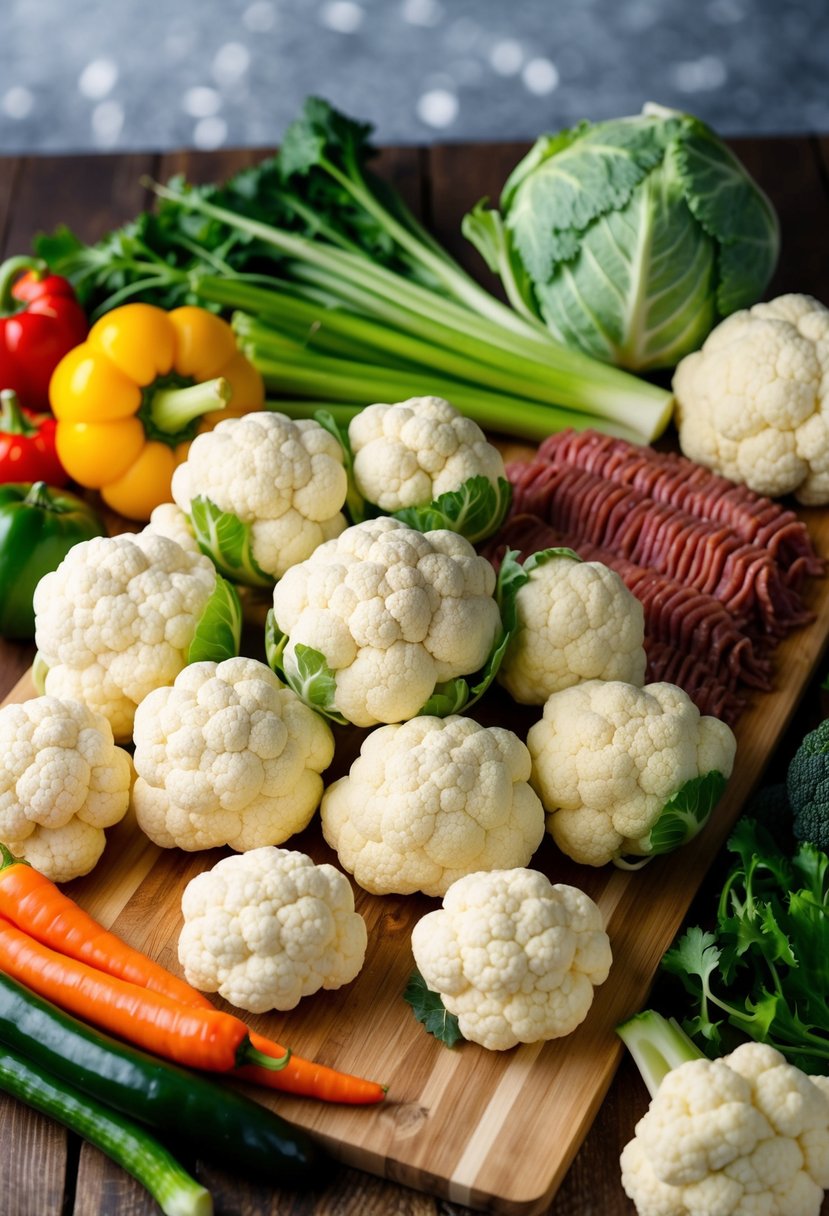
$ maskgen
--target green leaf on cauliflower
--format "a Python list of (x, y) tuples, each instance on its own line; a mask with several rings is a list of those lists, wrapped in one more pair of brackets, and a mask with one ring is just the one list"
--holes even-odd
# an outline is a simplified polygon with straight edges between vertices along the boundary
[(411, 974), (403, 995), (406, 1002), (410, 1005), (417, 1020), (423, 1024), (427, 1032), (450, 1048), (463, 1038), (459, 1028), (458, 1018), (446, 1009), (439, 994), (429, 989), (419, 971), (415, 968)]
[(221, 662), (239, 654), (242, 625), (242, 614), (240, 602), (235, 588), (217, 573), (215, 587), (199, 620), (187, 653), (187, 664), (203, 661)]
[(196, 539), (202, 552), (211, 559), (219, 572), (231, 581), (253, 587), (273, 587), (276, 578), (265, 573), (257, 563), (253, 555), (252, 525), (241, 521), (235, 513), (224, 511), (205, 496), (196, 496), (190, 503), (190, 519)]
[(502, 524), (511, 501), (512, 487), (507, 479), (499, 478), (496, 487), (486, 476), (478, 475), (466, 480), (458, 489), (446, 492), (427, 505), (402, 508), (393, 513), (393, 517), (421, 532), (443, 529), (456, 532), (475, 544), (494, 534)]
[(703, 828), (726, 786), (726, 778), (719, 771), (713, 770), (683, 784), (668, 800), (649, 833), (640, 843), (646, 856), (671, 852), (691, 840)]
[(344, 467), (347, 475), (347, 492), (344, 508), (352, 525), (365, 521), (369, 516), (368, 505), (357, 488), (353, 472), (354, 458), (347, 429), (340, 426), (329, 410), (319, 409), (314, 412), (314, 419), (338, 441), (342, 450)]
[(323, 655), (319, 651), (298, 642), (294, 649), (295, 667), (287, 668), (285, 662), (285, 650), (288, 640), (287, 635), (278, 629), (272, 608), (266, 617), (265, 638), (265, 650), (267, 662), (271, 668), (300, 698), (307, 705), (337, 724), (348, 725), (347, 720), (335, 709), (336, 677)]

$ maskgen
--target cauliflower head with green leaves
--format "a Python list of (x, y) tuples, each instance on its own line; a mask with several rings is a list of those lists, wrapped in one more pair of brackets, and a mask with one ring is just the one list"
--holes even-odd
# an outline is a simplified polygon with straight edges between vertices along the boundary
[(457, 490), (471, 477), (485, 476), (494, 488), (505, 475), (504, 462), (498, 450), (489, 443), (477, 423), (461, 414), (445, 399), (432, 396), (411, 398), (396, 404), (379, 403), (366, 407), (351, 419), (348, 429), (349, 440), (354, 456), (354, 476), (357, 488), (364, 498), (389, 514), (404, 508), (429, 504), (445, 492)]
[(40, 580), (34, 593), (35, 633), (39, 664), (46, 669), (43, 692), (57, 697), (79, 700), (108, 719), (117, 742), (130, 740), (136, 708), (153, 689), (171, 684), (184, 666), (206, 648), (223, 657), (238, 652), (241, 623), (237, 598), (205, 556), (186, 550), (168, 537), (145, 533), (96, 538), (75, 545), (56, 569)]
[(457, 1016), (462, 1036), (491, 1050), (506, 1050), (520, 1043), (532, 1043), (568, 1035), (584, 1020), (591, 1006), (595, 988), (607, 978), (613, 957), (599, 907), (582, 891), (570, 885), (552, 884), (544, 874), (530, 869), (517, 868), (470, 874), (455, 881), (444, 896), (442, 909), (425, 915), (413, 928), (412, 947), (416, 964), (428, 987), (439, 994), (446, 1009)]
[(132, 798), (139, 827), (159, 846), (194, 851), (227, 845), (240, 852), (280, 843), (306, 827), (319, 803), (323, 787), (321, 775), (333, 759), (334, 743), (329, 725), (280, 682), (268, 667), (254, 659), (238, 657), (218, 663), (208, 661), (192, 664), (181, 672), (173, 685), (152, 691), (137, 709), (134, 732), (136, 780)]
[(732, 314), (713, 330), (701, 349), (680, 361), (673, 380), (680, 445), (685, 455), (735, 482), (744, 483), (759, 494), (776, 497), (792, 493), (805, 505), (818, 505), (829, 501), (829, 309), (812, 297), (801, 294), (789, 294)]
[(496, 578), (493, 568), (464, 538), (448, 530), (421, 533), (388, 516), (351, 526), (337, 538), (320, 546), (307, 560), (292, 567), (274, 588), (274, 624), (285, 641), (280, 660), (286, 681), (314, 705), (360, 727), (399, 722), (416, 716), (440, 684), (478, 671), (488, 657), (502, 626), (494, 594)]
[(350, 881), (331, 864), (317, 864), (300, 852), (262, 846), (244, 854), (225, 858), (187, 883), (182, 899), (183, 926), (178, 943), (178, 955), (188, 982), (203, 991), (217, 992), (232, 1005), (251, 1013), (294, 1009), (301, 999), (322, 989), (335, 990), (352, 981), (363, 966), (367, 944), (366, 922), (356, 911)]
[(642, 1216), (819, 1216), (824, 1188), (829, 1187), (829, 1078), (807, 1076), (768, 1045), (750, 1042), (718, 1060), (691, 1060), (669, 1070), (621, 1156), (622, 1185)]
[(364, 889), (377, 894), (421, 892), (441, 896), (456, 879), (471, 872), (527, 863), (544, 837), (544, 815), (540, 801), (529, 785), (530, 757), (525, 746), (512, 731), (499, 727), (484, 727), (469, 718), (419, 716), (403, 724), (380, 727), (367, 737), (348, 775), (328, 786), (321, 805), (322, 828), (327, 842), (336, 850), (340, 862)]
[(289, 567), (307, 558), (321, 543), (338, 535), (347, 526), (342, 510), (348, 489), (342, 449), (335, 437), (313, 419), (294, 420), (275, 412), (258, 412), (222, 421), (212, 430), (195, 437), (186, 460), (175, 469), (172, 480), (172, 497), (189, 518), (204, 552), (209, 552), (221, 573), (234, 580), (255, 585), (273, 584)]
[(529, 578), (516, 592), (517, 629), (509, 643), (497, 677), (510, 695), (519, 703), (541, 705), (553, 694), (576, 683), (592, 679), (617, 680), (643, 685), (647, 661), (643, 646), (644, 614), (640, 601), (629, 591), (618, 574), (602, 563), (580, 561), (576, 555), (558, 549), (531, 556), (523, 566)]
[(128, 810), (132, 770), (128, 753), (114, 744), (112, 731), (106, 719), (78, 701), (42, 696), (0, 708), (0, 839), (9, 850), (55, 882), (66, 882), (90, 872), (102, 855), (106, 841), (104, 830), (121, 821)]
[(559, 848), (575, 861), (594, 866), (671, 851), (693, 837), (704, 826), (732, 771), (737, 742), (728, 726), (715, 718), (701, 715), (685, 691), (669, 683), (654, 683), (641, 687), (618, 681), (592, 680), (555, 693), (546, 701), (542, 719), (531, 727), (526, 741), (533, 761), (531, 781), (547, 811), (547, 828)]

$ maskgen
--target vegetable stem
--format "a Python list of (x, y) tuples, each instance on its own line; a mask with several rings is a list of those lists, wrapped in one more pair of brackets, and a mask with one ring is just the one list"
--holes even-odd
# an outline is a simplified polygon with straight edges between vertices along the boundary
[(224, 410), (231, 399), (232, 391), (229, 383), (223, 376), (182, 388), (158, 388), (152, 394), (149, 407), (149, 416), (153, 424), (162, 432), (174, 434), (205, 413), (215, 410)]
[[(344, 404), (355, 404), (361, 407), (375, 402), (404, 400), (423, 393), (422, 373), (406, 373), (317, 356), (305, 360), (289, 355), (279, 358), (259, 355), (255, 347), (245, 343), (244, 350), (262, 375), (268, 390), (277, 393), (305, 395), (314, 400), (335, 397)], [(434, 394), (446, 396), (461, 411), (485, 429), (509, 433), (538, 442), (555, 430), (570, 427), (577, 429), (600, 428), (606, 432), (641, 441), (641, 434), (626, 426), (601, 420), (596, 416), (500, 395), (490, 394), (468, 385), (431, 378), (428, 386)]]
[(688, 1061), (706, 1058), (686, 1034), (674, 1018), (667, 1019), (654, 1010), (647, 1010), (628, 1019), (615, 1029), (632, 1055), (650, 1095), (654, 1097), (662, 1081), (669, 1071)]

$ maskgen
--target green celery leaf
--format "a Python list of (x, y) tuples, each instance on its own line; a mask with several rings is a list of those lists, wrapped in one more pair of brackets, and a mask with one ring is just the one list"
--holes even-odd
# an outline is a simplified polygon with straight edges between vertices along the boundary
[(319, 409), (314, 412), (314, 419), (339, 442), (343, 455), (343, 462), (347, 476), (347, 491), (345, 508), (352, 525), (364, 522), (369, 516), (367, 503), (357, 488), (353, 472), (354, 459), (347, 428), (340, 426), (329, 410)]
[(666, 803), (658, 818), (641, 844), (645, 854), (660, 854), (670, 852), (692, 839), (704, 826), (726, 786), (726, 779), (720, 772), (713, 770), (683, 784)]
[(486, 476), (478, 475), (468, 479), (456, 490), (445, 492), (427, 506), (402, 508), (394, 513), (394, 517), (421, 532), (444, 529), (458, 533), (474, 544), (494, 534), (501, 525), (511, 502), (512, 490), (510, 482), (500, 477), (495, 487)]
[(203, 661), (220, 662), (239, 654), (242, 624), (242, 614), (239, 599), (235, 588), (217, 573), (215, 586), (197, 626), (187, 654), (187, 664)]
[(410, 1005), (417, 1020), (422, 1023), (428, 1032), (448, 1047), (452, 1047), (463, 1037), (460, 1031), (457, 1017), (447, 1011), (439, 995), (428, 988), (420, 972), (415, 968), (411, 974), (403, 995), (406, 1002)]
[(301, 113), (288, 127), (282, 138), (279, 156), (279, 166), (284, 176), (306, 175), (324, 160), (340, 165), (354, 157), (359, 161), (374, 153), (369, 141), (373, 128), (372, 124), (354, 121), (336, 110), (322, 98), (311, 96), (305, 99)]
[(253, 587), (273, 587), (276, 580), (261, 569), (253, 555), (253, 542), (251, 525), (242, 521), (235, 513), (222, 510), (208, 498), (200, 495), (191, 500), (189, 517), (200, 549), (211, 559), (219, 572), (225, 577), (237, 583)]

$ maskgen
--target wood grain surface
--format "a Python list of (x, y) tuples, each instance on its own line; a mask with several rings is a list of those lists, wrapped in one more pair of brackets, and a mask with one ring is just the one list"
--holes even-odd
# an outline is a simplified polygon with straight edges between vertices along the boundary
[[(266, 1192), (218, 1175), (199, 1162), (195, 1166), (214, 1191), (217, 1212), (294, 1213), (298, 1216), (375, 1213), (460, 1214), (469, 1202), (506, 1212), (542, 1210), (556, 1216), (597, 1213), (614, 1216), (632, 1211), (618, 1184), (618, 1154), (647, 1102), (630, 1062), (624, 1061), (610, 1099), (600, 1106), (618, 1056), (611, 1025), (644, 1002), (658, 959), (683, 917), (742, 801), (777, 749), (796, 739), (819, 707), (814, 687), (805, 702), (800, 698), (821, 652), (829, 623), (824, 588), (819, 589), (819, 622), (790, 640), (782, 654), (785, 686), (761, 702), (741, 725), (739, 770), (710, 830), (681, 854), (655, 863), (640, 875), (568, 873), (545, 847), (536, 861), (563, 881), (577, 881), (597, 897), (607, 913), (617, 963), (584, 1028), (567, 1041), (494, 1057), (469, 1044), (453, 1054), (428, 1039), (399, 1004), (398, 992), (409, 967), (408, 932), (412, 919), (435, 902), (409, 899), (361, 900), (373, 942), (364, 974), (351, 989), (304, 1002), (295, 1016), (253, 1019), (259, 1026), (286, 1036), (300, 1053), (387, 1080), (392, 1100), (384, 1111), (340, 1111), (294, 1100), (279, 1102), (280, 1112), (346, 1144), (342, 1156), (405, 1184), (423, 1186), (449, 1197), (444, 1200), (344, 1168), (329, 1192), (313, 1197)], [(141, 175), (184, 171), (197, 181), (223, 176), (261, 155), (247, 152), (14, 160), (0, 168), (0, 232), (5, 253), (24, 251), (33, 232), (67, 221), (87, 238), (101, 234), (145, 204)], [(156, 1210), (142, 1190), (97, 1152), (7, 1099), (0, 1102), (0, 1143), (13, 1147), (0, 1178), (0, 1214), (22, 1213), (147, 1213)], [(126, 825), (114, 834), (98, 875), (73, 886), (83, 903), (138, 945), (174, 967), (179, 891), (189, 875), (221, 855), (161, 855)], [(829, 220), (825, 140), (735, 141), (735, 149), (768, 191), (781, 214), (784, 256), (771, 291), (804, 290), (829, 300), (828, 267), (817, 255), (815, 239)], [(496, 192), (523, 149), (512, 144), (387, 151), (377, 162), (439, 236), (480, 275), (478, 256), (460, 241), (458, 218), (479, 197)], [(30, 646), (0, 645), (0, 692), (7, 690), (32, 659)], [(598, 1109), (597, 1121), (552, 1203), (553, 1192)], [(306, 849), (321, 858), (326, 847), (309, 832)], [(822, 550), (829, 551), (821, 517), (817, 524)], [(796, 710), (790, 737), (784, 730)]]

